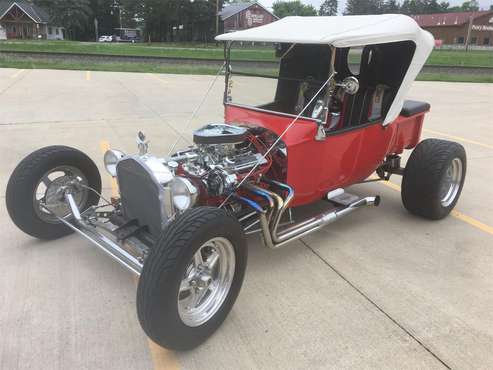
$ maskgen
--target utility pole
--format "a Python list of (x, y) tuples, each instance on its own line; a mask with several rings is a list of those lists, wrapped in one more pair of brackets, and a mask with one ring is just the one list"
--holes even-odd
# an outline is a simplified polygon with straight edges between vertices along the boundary
[(119, 18), (119, 22), (120, 32), (122, 28), (122, 20), (121, 11), (121, 7), (119, 4), (118, 8)]
[(96, 43), (99, 39), (98, 28), (98, 21), (96, 17), (94, 20), (95, 31), (95, 35), (96, 41), (95, 39)]
[(120, 30), (120, 35), (121, 37), (122, 27), (122, 22), (121, 9), (122, 7), (118, 0), (114, 0), (112, 6), (111, 15), (113, 15), (113, 9), (118, 9), (119, 25)]
[[(216, 11), (215, 28), (215, 35), (216, 37), (219, 33), (219, 0), (216, 0)], [(217, 43), (219, 42), (215, 41), (216, 46), (219, 44)]]
[(470, 40), (472, 28), (473, 22), (473, 15), (470, 15), (469, 20), (469, 22), (467, 34), (465, 48), (466, 52), (468, 51), (469, 47)]

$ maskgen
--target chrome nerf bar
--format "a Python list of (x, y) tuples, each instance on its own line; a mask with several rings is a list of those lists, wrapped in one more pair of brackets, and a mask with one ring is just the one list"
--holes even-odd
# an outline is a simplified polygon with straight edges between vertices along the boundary
[[(54, 215), (64, 224), (90, 241), (115, 260), (138, 276), (140, 276), (144, 262), (140, 259), (127, 252), (118, 242), (111, 239), (97, 230), (96, 227), (84, 221), (73, 197), (71, 193), (65, 193), (65, 199), (70, 207), (72, 214), (74, 217), (75, 224), (72, 223), (63, 218)], [(46, 209), (54, 214), (47, 207)]]

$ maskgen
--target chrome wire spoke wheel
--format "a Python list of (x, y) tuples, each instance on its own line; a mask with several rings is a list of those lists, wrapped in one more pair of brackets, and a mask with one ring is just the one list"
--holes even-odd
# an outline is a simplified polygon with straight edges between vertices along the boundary
[(440, 188), (440, 195), (441, 205), (444, 207), (448, 207), (456, 198), (459, 192), (461, 186), (463, 173), (463, 168), (462, 162), (460, 158), (454, 158), (445, 172), (442, 181)]
[[(88, 196), (88, 181), (86, 177), (78, 168), (71, 166), (58, 166), (45, 173), (37, 183), (33, 195), (33, 207), (36, 214), (44, 221), (50, 223), (57, 223), (59, 222), (56, 216), (63, 218), (67, 217), (71, 215), (71, 211), (64, 197), (65, 191), (69, 189), (79, 209), (87, 202)], [(52, 211), (55, 215), (49, 212)]]
[(225, 300), (231, 287), (235, 271), (235, 254), (233, 246), (230, 241), (222, 237), (218, 237), (209, 240), (198, 248), (189, 264), (181, 281), (178, 297), (178, 312), (181, 319), (185, 325), (192, 327), (196, 327), (205, 323), (213, 317), (220, 308)]

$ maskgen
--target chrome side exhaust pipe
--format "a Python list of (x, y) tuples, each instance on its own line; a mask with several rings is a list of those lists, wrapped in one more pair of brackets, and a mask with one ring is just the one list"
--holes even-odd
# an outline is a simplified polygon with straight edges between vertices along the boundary
[(277, 194), (271, 191), (255, 185), (249, 185), (249, 188), (254, 189), (257, 193), (262, 192), (267, 195), (271, 196), (276, 206), (274, 214), (269, 222), (265, 214), (259, 214), (261, 228), (265, 245), (271, 249), (276, 249), (290, 242), (300, 238), (318, 230), (327, 225), (336, 221), (362, 207), (374, 205), (378, 207), (380, 200), (379, 196), (362, 198), (348, 205), (333, 211), (325, 212), (295, 224), (283, 230), (278, 231), (280, 221), (284, 212), (288, 207), (294, 196), (294, 191), (288, 185), (269, 180), (268, 183), (288, 191), (285, 201)]

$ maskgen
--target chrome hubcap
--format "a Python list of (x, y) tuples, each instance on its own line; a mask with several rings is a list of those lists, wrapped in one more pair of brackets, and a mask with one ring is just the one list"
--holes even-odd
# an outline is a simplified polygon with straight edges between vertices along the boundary
[[(83, 186), (88, 186), (88, 182), (86, 178), (80, 170), (71, 166), (60, 166), (51, 170), (44, 174), (35, 187), (33, 198), (33, 206), (36, 213), (40, 218), (46, 222), (53, 223), (59, 222), (56, 216), (64, 218), (71, 214), (70, 208), (64, 198), (65, 191), (69, 188), (79, 209), (87, 202), (88, 189)], [(43, 205), (56, 214), (54, 215), (45, 209)]]
[(463, 172), (462, 167), (462, 162), (460, 158), (454, 158), (449, 166), (446, 171), (444, 175), (440, 189), (440, 195), (441, 205), (444, 207), (448, 207), (456, 198), (459, 191), (462, 179)]
[(180, 285), (178, 296), (178, 311), (181, 319), (185, 325), (192, 327), (200, 326), (213, 317), (220, 308), (228, 295), (233, 280), (235, 269), (235, 256), (234, 249), (230, 241), (222, 237), (218, 237), (210, 240), (203, 244), (196, 252), (186, 269)]

